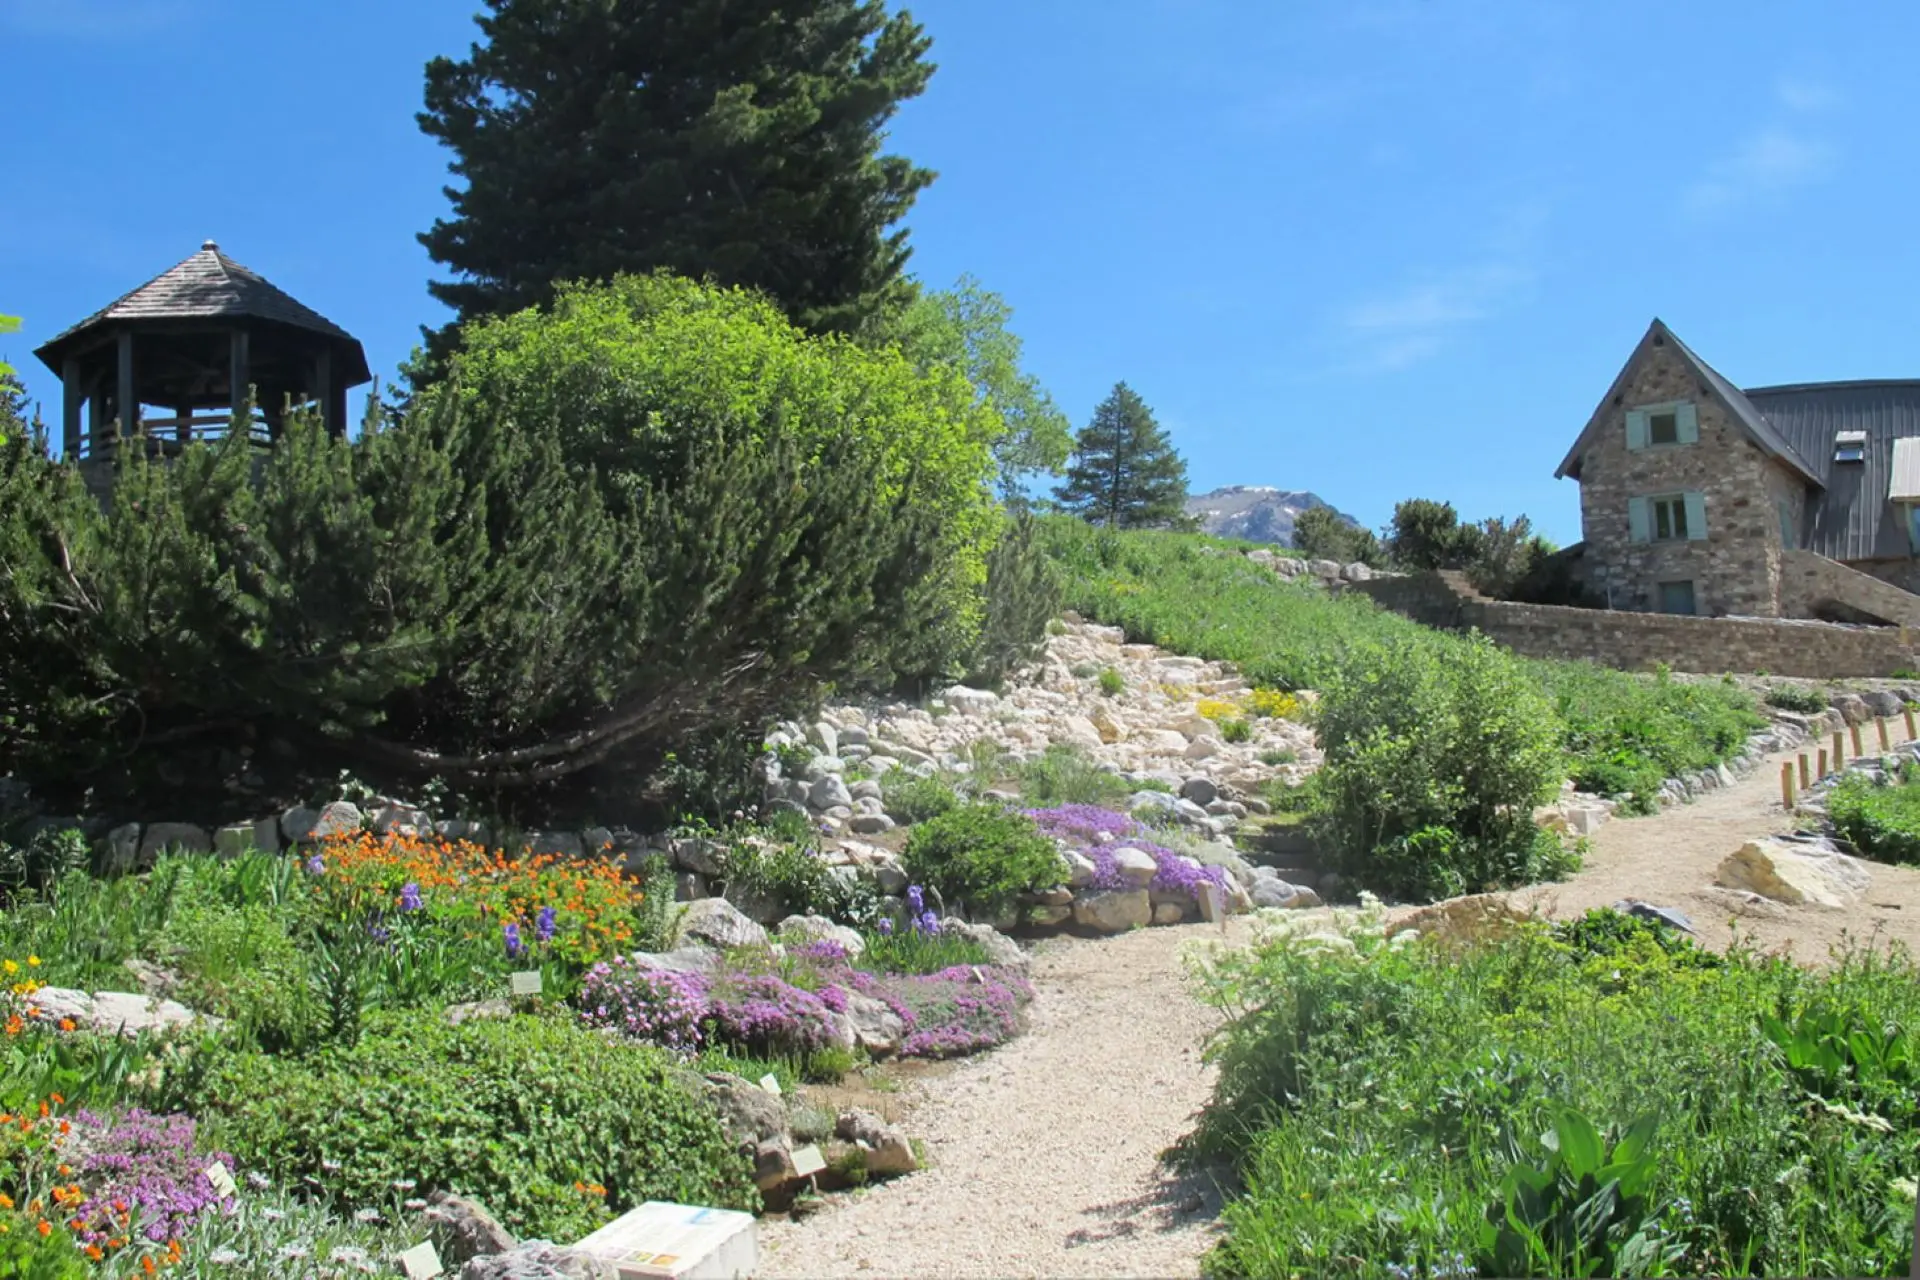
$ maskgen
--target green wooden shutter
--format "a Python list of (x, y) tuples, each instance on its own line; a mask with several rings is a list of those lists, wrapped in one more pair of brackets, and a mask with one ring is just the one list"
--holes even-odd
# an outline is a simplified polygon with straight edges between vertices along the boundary
[(1626, 417), (1627, 445), (1630, 450), (1640, 450), (1647, 447), (1649, 440), (1648, 414), (1645, 410), (1627, 410)]
[(1650, 515), (1648, 498), (1634, 497), (1629, 500), (1629, 521), (1630, 541), (1638, 543), (1650, 542)]
[(1780, 522), (1781, 534), (1783, 547), (1788, 550), (1797, 550), (1797, 538), (1789, 502), (1781, 501), (1777, 505)]
[(1676, 410), (1677, 442), (1683, 444), (1691, 444), (1698, 442), (1698, 424), (1696, 408), (1692, 402), (1679, 404)]
[(1704, 540), (1707, 536), (1704, 496), (1700, 491), (1687, 491), (1683, 495), (1687, 526), (1687, 535), (1689, 540)]

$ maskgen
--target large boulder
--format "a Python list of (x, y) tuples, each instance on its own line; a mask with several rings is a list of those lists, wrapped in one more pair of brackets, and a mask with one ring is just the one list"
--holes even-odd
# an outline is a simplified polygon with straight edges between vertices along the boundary
[(517, 1239), (478, 1202), (440, 1189), (429, 1196), (429, 1207), (421, 1214), (444, 1264), (458, 1266), (474, 1258), (508, 1253), (517, 1246)]
[(473, 1258), (467, 1261), (458, 1273), (460, 1280), (620, 1280), (621, 1272), (615, 1265), (572, 1250), (559, 1247), (550, 1242), (537, 1240), (523, 1243), (504, 1253)]
[(701, 1077), (708, 1104), (715, 1109), (729, 1137), (744, 1151), (751, 1152), (762, 1142), (785, 1139), (788, 1122), (787, 1111), (780, 1098), (736, 1075), (716, 1071)]
[(846, 995), (846, 1008), (844, 1016), (854, 1042), (876, 1057), (891, 1054), (898, 1050), (906, 1035), (905, 1021), (883, 1000), (850, 990)]
[(1095, 892), (1077, 897), (1073, 905), (1073, 919), (1077, 925), (1103, 933), (1114, 934), (1149, 925), (1152, 919), (1152, 907), (1148, 891), (1144, 888)]
[(199, 854), (210, 853), (214, 847), (206, 829), (193, 824), (181, 823), (154, 823), (146, 827), (140, 844), (139, 859), (142, 864), (150, 864), (163, 852), (170, 851)]
[(1776, 840), (1755, 840), (1744, 845), (1720, 863), (1714, 882), (1722, 887), (1755, 893), (1783, 904), (1841, 908), (1859, 899), (1870, 885), (1870, 874), (1859, 860), (1813, 842), (1803, 844)]
[(34, 993), (31, 1003), (39, 1020), (54, 1024), (69, 1019), (80, 1028), (101, 1034), (137, 1037), (147, 1032), (160, 1033), (176, 1028), (197, 1025), (212, 1028), (222, 1025), (221, 1019), (199, 1014), (173, 1000), (156, 998), (143, 993), (103, 992), (91, 993), (68, 988), (44, 987)]
[(863, 1152), (867, 1173), (879, 1177), (897, 1176), (918, 1170), (919, 1164), (908, 1138), (899, 1130), (867, 1111), (855, 1109), (841, 1113), (837, 1118), (835, 1133), (842, 1140), (853, 1143)]
[(707, 898), (688, 903), (682, 912), (677, 932), (678, 941), (683, 945), (690, 942), (720, 950), (742, 947), (765, 946), (768, 941), (767, 930), (723, 898)]
[(941, 700), (956, 712), (967, 715), (983, 714), (995, 707), (999, 701), (998, 695), (990, 690), (977, 689), (957, 684), (945, 690), (939, 695)]
[(1111, 855), (1117, 872), (1127, 886), (1137, 888), (1147, 886), (1158, 873), (1158, 865), (1151, 856), (1140, 850), (1129, 847), (1120, 847), (1113, 850)]
[(1905, 703), (1897, 693), (1889, 690), (1877, 690), (1862, 695), (1867, 707), (1875, 717), (1884, 718), (1898, 716), (1902, 713)]
[(824, 811), (838, 807), (851, 807), (853, 799), (850, 790), (842, 777), (829, 773), (813, 783), (808, 792), (808, 804), (817, 811)]
[(822, 941), (837, 943), (851, 957), (858, 957), (864, 951), (864, 942), (859, 932), (851, 927), (839, 925), (824, 917), (808, 915), (791, 915), (780, 923), (777, 933), (782, 942), (790, 944), (803, 944)]
[(948, 917), (940, 922), (941, 931), (967, 937), (983, 948), (992, 965), (1023, 970), (1029, 966), (1028, 954), (1014, 941), (987, 924), (968, 922)]

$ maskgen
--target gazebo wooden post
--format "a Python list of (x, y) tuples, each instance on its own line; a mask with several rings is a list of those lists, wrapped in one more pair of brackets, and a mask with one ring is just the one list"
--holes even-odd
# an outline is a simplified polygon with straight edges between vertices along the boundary
[(344, 431), (344, 388), (337, 388), (342, 394), (336, 398), (336, 382), (332, 349), (330, 345), (322, 348), (315, 360), (315, 394), (325, 431), (331, 437), (338, 438)]
[(133, 335), (130, 329), (123, 329), (118, 337), (117, 358), (117, 394), (116, 407), (119, 436), (124, 439), (130, 438), (138, 431), (138, 420), (135, 384), (135, 360)]
[(251, 378), (249, 333), (243, 326), (233, 329), (230, 339), (231, 414), (236, 416), (244, 414), (246, 419), (240, 426), (250, 434), (251, 430), (251, 411), (248, 405)]
[(81, 366), (78, 357), (69, 356), (62, 363), (62, 457), (69, 462), (77, 461), (81, 455), (82, 407), (85, 395), (81, 380)]

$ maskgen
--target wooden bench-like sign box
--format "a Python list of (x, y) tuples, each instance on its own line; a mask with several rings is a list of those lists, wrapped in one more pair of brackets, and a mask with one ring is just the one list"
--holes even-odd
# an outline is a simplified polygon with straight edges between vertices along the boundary
[(747, 1280), (759, 1263), (754, 1215), (742, 1212), (649, 1201), (632, 1210), (570, 1247), (616, 1267), (623, 1280)]

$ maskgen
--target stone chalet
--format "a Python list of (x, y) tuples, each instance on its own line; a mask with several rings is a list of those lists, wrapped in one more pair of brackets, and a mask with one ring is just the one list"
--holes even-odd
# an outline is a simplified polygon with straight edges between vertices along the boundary
[(1655, 319), (1555, 473), (1580, 482), (1583, 541), (1567, 553), (1574, 576), (1598, 605), (1631, 611), (1920, 626), (1920, 406), (1920, 380), (1813, 383), (1740, 390), (1714, 370)]

